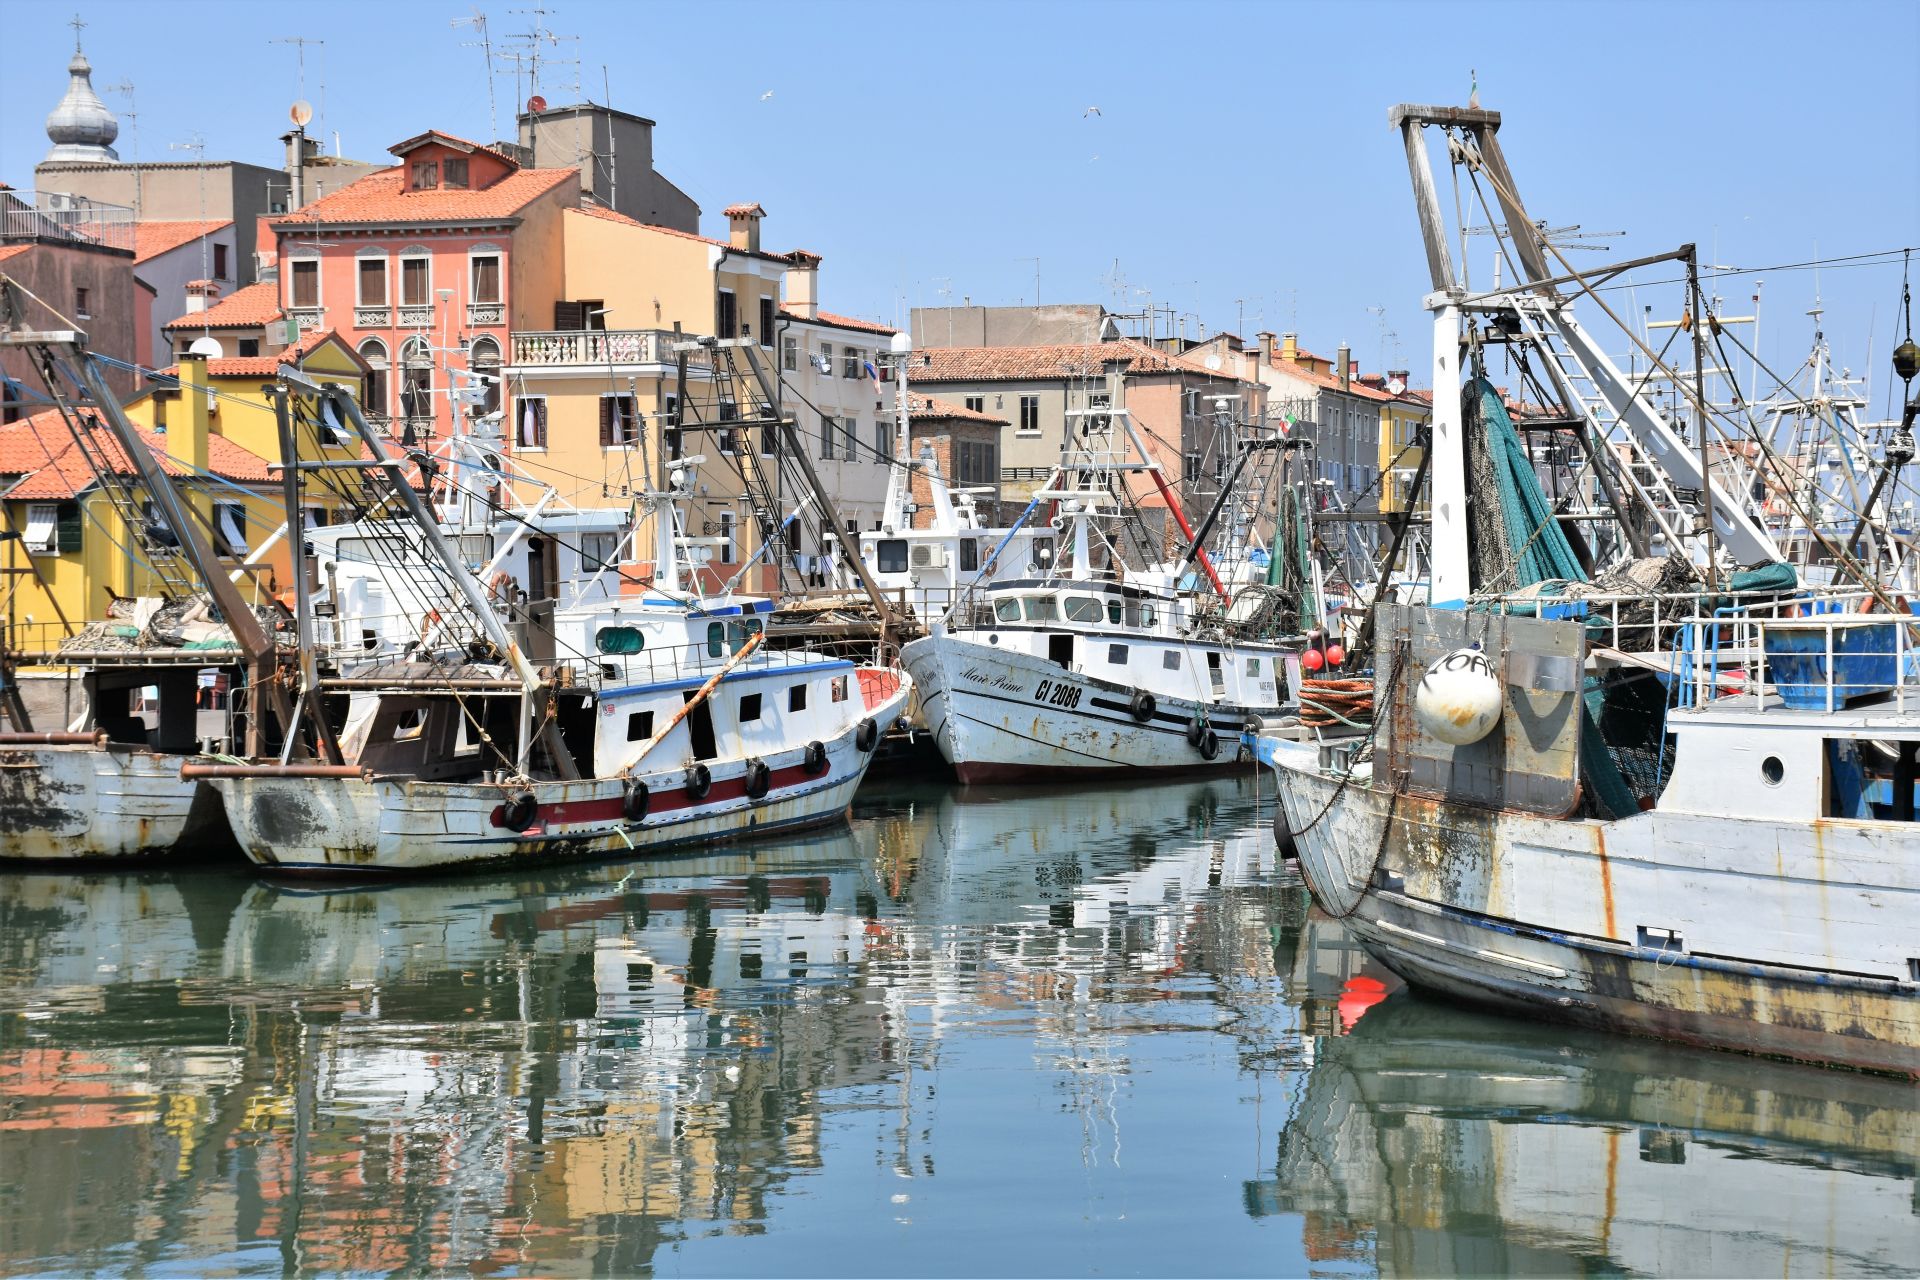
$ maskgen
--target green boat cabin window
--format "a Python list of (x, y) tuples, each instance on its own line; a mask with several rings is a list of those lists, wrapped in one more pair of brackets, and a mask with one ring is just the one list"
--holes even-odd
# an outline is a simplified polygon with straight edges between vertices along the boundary
[(725, 625), (716, 621), (709, 624), (707, 631), (707, 648), (708, 656), (717, 657), (722, 655), (725, 644)]
[(1001, 599), (995, 603), (995, 615), (998, 620), (1004, 622), (1017, 622), (1020, 618), (1020, 605), (1017, 599)]
[(1115, 599), (1110, 599), (1106, 606), (1108, 622), (1116, 625), (1122, 623), (1124, 614), (1124, 606), (1121, 600)]
[(644, 635), (638, 628), (624, 626), (607, 626), (596, 630), (595, 643), (599, 652), (609, 654), (633, 654), (641, 652), (644, 647)]
[(728, 623), (729, 652), (738, 653), (745, 645), (749, 637), (761, 633), (764, 624), (758, 618)]

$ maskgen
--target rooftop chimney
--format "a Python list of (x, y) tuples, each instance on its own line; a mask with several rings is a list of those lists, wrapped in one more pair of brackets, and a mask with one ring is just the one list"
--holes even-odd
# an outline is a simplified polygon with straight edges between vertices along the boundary
[(1297, 363), (1300, 354), (1296, 334), (1292, 332), (1286, 332), (1281, 335), (1281, 345), (1278, 355), (1278, 359), (1293, 363)]
[(806, 250), (793, 250), (788, 255), (791, 264), (784, 276), (786, 305), (794, 314), (807, 319), (817, 318), (818, 312), (818, 276), (821, 256)]
[(219, 296), (219, 286), (213, 281), (202, 279), (187, 282), (185, 286), (185, 314), (194, 314), (207, 310)]
[(1343, 343), (1337, 348), (1336, 363), (1336, 371), (1343, 391), (1349, 389), (1352, 375), (1354, 371), (1350, 350), (1347, 344)]
[(752, 253), (760, 253), (760, 223), (765, 215), (765, 209), (756, 203), (730, 205), (723, 212), (729, 220), (729, 242), (733, 248)]
[(1257, 364), (1270, 367), (1274, 364), (1276, 357), (1275, 347), (1276, 335), (1270, 331), (1262, 331), (1256, 334), (1257, 344)]

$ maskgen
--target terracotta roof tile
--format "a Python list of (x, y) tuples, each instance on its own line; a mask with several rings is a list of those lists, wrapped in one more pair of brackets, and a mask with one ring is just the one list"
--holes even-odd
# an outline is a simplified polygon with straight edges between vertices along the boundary
[(403, 225), (501, 220), (513, 217), (533, 201), (569, 181), (577, 181), (579, 171), (575, 168), (517, 169), (483, 189), (445, 189), (407, 191), (405, 168), (396, 167), (374, 172), (302, 208), (298, 212), (273, 219), (271, 226), (280, 231), (296, 231), (327, 223)]
[[(1285, 360), (1277, 360), (1270, 367), (1275, 370), (1326, 389), (1342, 390), (1339, 377), (1331, 374), (1323, 374)], [(1384, 401), (1390, 401), (1396, 398), (1389, 393), (1365, 384), (1357, 379), (1350, 379), (1345, 391), (1360, 398)]]
[(756, 202), (729, 205), (723, 211), (723, 215), (729, 218), (754, 216), (759, 218), (767, 215), (763, 207)]
[[(265, 355), (212, 358), (207, 361), (207, 373), (213, 377), (274, 376), (282, 363), (296, 363), (328, 339), (336, 337), (334, 330), (309, 330), (293, 345)], [(164, 378), (178, 378), (178, 364), (156, 371), (156, 376)]]
[[(63, 501), (79, 496), (96, 482), (93, 469), (55, 413), (53, 422), (24, 433), (37, 436), (43, 462), (4, 494), (8, 500)], [(208, 470), (218, 477), (238, 483), (265, 483), (272, 479), (267, 461), (225, 438), (208, 435)], [(104, 425), (87, 428), (93, 433), (90, 445), (115, 475), (135, 475), (135, 470), (117, 441)], [(169, 476), (182, 477), (190, 472), (167, 454), (165, 436), (141, 429), (140, 435)], [(51, 453), (52, 461), (43, 461)]]
[(622, 225), (640, 228), (657, 229), (619, 212), (599, 205), (583, 204), (577, 208), (570, 208), (565, 212), (589, 216)]
[(0, 476), (16, 476), (23, 475), (47, 464), (50, 459), (49, 450), (55, 456), (71, 443), (58, 409), (46, 409), (0, 428)]
[(188, 314), (168, 322), (162, 329), (169, 331), (199, 330), (205, 328), (250, 328), (264, 325), (280, 318), (281, 310), (277, 283), (264, 281), (244, 287), (202, 312)]
[(32, 248), (33, 244), (20, 244), (8, 246), (0, 246), (0, 262), (24, 253)]
[(913, 418), (921, 420), (957, 420), (1004, 426), (1009, 425), (1009, 420), (971, 409), (954, 402), (933, 397), (917, 395), (909, 391), (909, 409)]
[(891, 335), (900, 331), (892, 326), (818, 310), (813, 317), (804, 317), (790, 304), (783, 303), (779, 309), (791, 318), (804, 322), (819, 323), (831, 326), (878, 334)]
[(910, 366), (909, 380), (921, 383), (1088, 378), (1100, 376), (1107, 361), (1126, 360), (1128, 375), (1182, 373), (1235, 382), (1233, 375), (1208, 369), (1197, 362), (1174, 356), (1132, 338), (1100, 343), (1055, 344), (1032, 346), (927, 348), (915, 353), (928, 359)]
[(232, 219), (218, 220), (149, 220), (137, 222), (134, 228), (134, 250), (136, 263), (141, 263), (231, 226)]
[(431, 142), (437, 142), (463, 152), (482, 152), (495, 157), (513, 168), (521, 167), (513, 157), (491, 146), (458, 137), (439, 130), (429, 130), (424, 133), (404, 140), (388, 149), (391, 154), (403, 155)]

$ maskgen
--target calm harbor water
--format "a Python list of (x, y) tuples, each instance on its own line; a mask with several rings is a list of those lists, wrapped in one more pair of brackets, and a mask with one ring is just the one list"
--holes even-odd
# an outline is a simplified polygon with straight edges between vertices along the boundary
[(1571, 1032), (1472, 1014), (1394, 990), (1276, 859), (1255, 779), (1110, 790), (1011, 792), (876, 783), (863, 792), (850, 830), (672, 862), (376, 886), (274, 885), (226, 867), (163, 875), (7, 875), (0, 879), (0, 1272), (195, 1275), (302, 1273), (939, 1275), (1512, 1273), (1909, 1274), (1920, 1259), (1920, 1092), (1898, 1083)]

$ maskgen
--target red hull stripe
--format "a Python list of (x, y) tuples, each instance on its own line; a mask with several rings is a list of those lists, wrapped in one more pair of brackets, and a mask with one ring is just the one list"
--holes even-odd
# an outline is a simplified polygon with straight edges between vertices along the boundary
[[(539, 805), (532, 824), (521, 834), (533, 835), (543, 833), (549, 825), (592, 823), (604, 824), (624, 821), (624, 798), (616, 796), (582, 801)], [(692, 799), (684, 786), (670, 791), (656, 789), (650, 794), (649, 815), (742, 799), (747, 796), (744, 775), (725, 779), (715, 779), (707, 795), (699, 800)], [(781, 788), (824, 780), (832, 770), (818, 775), (809, 774), (803, 764), (797, 764), (770, 772), (768, 800), (772, 800)], [(493, 827), (504, 828), (504, 804), (495, 807), (490, 816)]]

